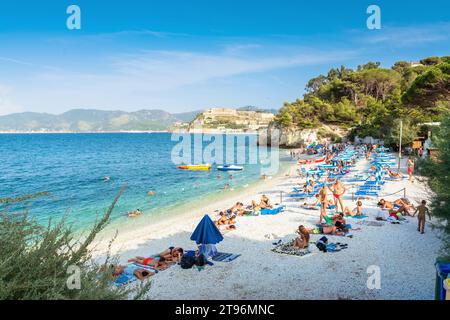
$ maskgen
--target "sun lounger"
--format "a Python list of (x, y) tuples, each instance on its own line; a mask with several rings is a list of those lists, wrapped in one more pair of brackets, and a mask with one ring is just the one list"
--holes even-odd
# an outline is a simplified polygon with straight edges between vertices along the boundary
[(356, 196), (369, 196), (378, 197), (378, 193), (374, 191), (373, 191), (360, 190), (355, 193)]

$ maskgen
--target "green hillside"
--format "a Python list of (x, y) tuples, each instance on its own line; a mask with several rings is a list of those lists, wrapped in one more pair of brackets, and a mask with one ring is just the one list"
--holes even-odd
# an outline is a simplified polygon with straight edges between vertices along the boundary
[(351, 129), (351, 136), (357, 135), (361, 137), (370, 136), (381, 138), (388, 144), (395, 144), (398, 134), (399, 119), (404, 122), (405, 143), (409, 143), (418, 133), (421, 129), (417, 124), (440, 120), (442, 116), (450, 111), (450, 56), (445, 57), (429, 57), (415, 64), (404, 61), (397, 62), (389, 69), (381, 68), (379, 62), (370, 62), (360, 66), (355, 70), (344, 67), (330, 70), (327, 75), (320, 75), (310, 80), (306, 86), (306, 93), (303, 98), (290, 103), (286, 102), (276, 116), (276, 122), (283, 126), (297, 127), (300, 129), (317, 127), (321, 124), (332, 124)]

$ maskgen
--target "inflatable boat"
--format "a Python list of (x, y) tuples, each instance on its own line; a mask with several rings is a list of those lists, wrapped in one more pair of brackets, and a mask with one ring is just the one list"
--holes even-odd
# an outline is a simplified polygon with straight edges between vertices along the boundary
[(204, 171), (209, 170), (211, 169), (211, 165), (207, 164), (198, 164), (194, 165), (190, 164), (191, 165), (178, 165), (177, 168), (183, 170), (200, 171)]
[(232, 165), (224, 165), (222, 166), (217, 166), (217, 170), (222, 171), (239, 171), (243, 170), (243, 168), (242, 166)]

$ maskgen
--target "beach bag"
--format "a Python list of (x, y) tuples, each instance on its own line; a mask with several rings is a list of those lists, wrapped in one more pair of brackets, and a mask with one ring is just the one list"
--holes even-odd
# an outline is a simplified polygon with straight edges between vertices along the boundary
[(327, 245), (328, 239), (324, 236), (323, 236), (316, 242), (316, 246), (320, 251), (327, 252)]
[(205, 266), (207, 262), (207, 260), (205, 256), (206, 255), (201, 254), (199, 255), (195, 258), (195, 265), (199, 267)]
[(188, 269), (192, 268), (196, 261), (196, 258), (193, 256), (185, 254), (186, 255), (183, 255), (180, 261), (180, 265), (182, 269)]

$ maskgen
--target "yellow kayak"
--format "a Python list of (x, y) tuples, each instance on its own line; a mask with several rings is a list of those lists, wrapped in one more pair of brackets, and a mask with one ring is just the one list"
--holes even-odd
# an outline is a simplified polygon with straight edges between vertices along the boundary
[(209, 170), (211, 169), (211, 165), (207, 164), (197, 164), (195, 165), (181, 165), (177, 166), (178, 169), (187, 170), (197, 171), (204, 170)]

